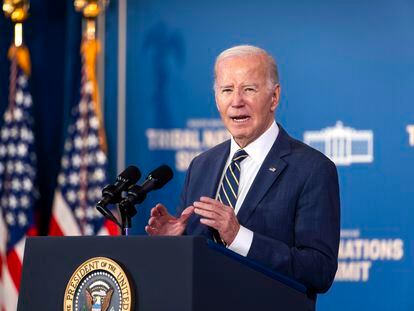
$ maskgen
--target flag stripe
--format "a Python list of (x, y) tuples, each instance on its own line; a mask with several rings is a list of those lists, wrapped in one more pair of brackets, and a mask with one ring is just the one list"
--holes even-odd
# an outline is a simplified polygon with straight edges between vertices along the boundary
[(18, 291), (14, 284), (14, 281), (13, 281), (8, 268), (4, 269), (3, 280), (3, 292), (4, 296), (3, 305), (4, 310), (9, 311), (15, 311), (17, 308), (18, 295)]
[(22, 268), (21, 257), (19, 257), (16, 251), (12, 249), (7, 256), (7, 265), (8, 267), (12, 267), (12, 269), (8, 269), (9, 272), (14, 285), (17, 290), (20, 288), (20, 283)]
[(23, 260), (25, 244), (26, 238), (23, 238), (17, 243), (14, 249), (17, 257), (18, 258), (22, 261)]
[(104, 227), (107, 231), (107, 235), (112, 235), (110, 236), (119, 235), (119, 228), (114, 222), (107, 220), (105, 220)]
[(58, 224), (55, 219), (54, 215), (53, 214), (50, 221), (49, 230), (49, 235), (52, 236), (62, 236), (64, 235)]
[(55, 193), (54, 203), (53, 205), (54, 211), (53, 216), (53, 220), (56, 225), (55, 228), (59, 228), (59, 230), (62, 234), (60, 235), (75, 236), (81, 235), (81, 232), (75, 218), (73, 213), (66, 203), (62, 196), (61, 192), (58, 189)]

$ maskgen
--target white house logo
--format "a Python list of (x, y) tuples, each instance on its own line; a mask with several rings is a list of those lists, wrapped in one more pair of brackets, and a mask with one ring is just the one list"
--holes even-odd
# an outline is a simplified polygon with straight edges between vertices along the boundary
[(406, 129), (408, 134), (409, 141), (409, 145), (413, 147), (414, 147), (414, 125), (407, 125)]
[(341, 121), (337, 121), (336, 126), (325, 128), (319, 131), (306, 131), (304, 134), (304, 142), (314, 148), (322, 152), (328, 157), (337, 165), (350, 165), (353, 163), (369, 163), (373, 162), (373, 131), (369, 130), (357, 130), (349, 127), (345, 127)]

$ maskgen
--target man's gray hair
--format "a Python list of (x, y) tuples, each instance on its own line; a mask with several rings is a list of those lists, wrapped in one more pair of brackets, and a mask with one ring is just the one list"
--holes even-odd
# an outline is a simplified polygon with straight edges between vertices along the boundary
[(255, 46), (249, 45), (238, 45), (240, 46), (235, 46), (225, 50), (218, 55), (215, 62), (214, 71), (214, 89), (216, 89), (217, 67), (218, 63), (222, 60), (229, 57), (239, 56), (256, 55), (260, 55), (264, 56), (268, 73), (268, 77), (269, 87), (272, 88), (279, 83), (279, 78), (277, 65), (273, 57), (263, 49)]

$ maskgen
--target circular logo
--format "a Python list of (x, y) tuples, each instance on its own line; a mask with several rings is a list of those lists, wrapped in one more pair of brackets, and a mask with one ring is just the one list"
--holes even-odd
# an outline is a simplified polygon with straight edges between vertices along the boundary
[(66, 287), (64, 299), (64, 311), (131, 311), (132, 302), (131, 287), (126, 274), (120, 266), (114, 261), (105, 257), (96, 257), (88, 260), (81, 264), (73, 274)]

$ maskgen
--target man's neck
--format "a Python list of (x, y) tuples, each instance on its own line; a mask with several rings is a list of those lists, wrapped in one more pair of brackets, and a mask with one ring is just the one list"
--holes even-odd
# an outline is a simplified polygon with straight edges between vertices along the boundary
[(254, 139), (250, 141), (247, 141), (242, 139), (238, 139), (234, 137), (233, 138), (234, 142), (241, 148), (239, 149), (243, 149), (245, 148), (249, 145), (254, 142), (266, 133), (271, 127), (274, 123), (276, 123), (275, 119), (273, 119), (266, 128), (259, 136)]

